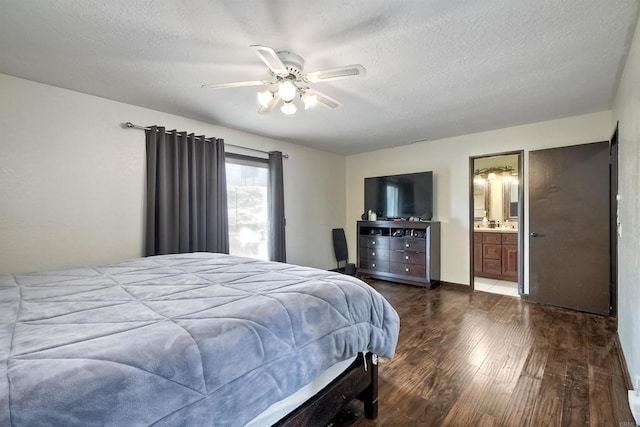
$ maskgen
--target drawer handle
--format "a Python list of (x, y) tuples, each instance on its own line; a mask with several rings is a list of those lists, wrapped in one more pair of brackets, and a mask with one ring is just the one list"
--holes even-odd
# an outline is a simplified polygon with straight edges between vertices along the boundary
[(409, 242), (408, 244), (407, 242), (405, 245), (406, 248), (409, 248), (410, 246)]
[(405, 256), (405, 260), (409, 260), (409, 256)]
[(375, 245), (376, 243), (376, 241), (373, 241), (372, 244)]
[(373, 263), (372, 266), (375, 267), (376, 265), (377, 264)]
[(372, 255), (374, 256), (377, 254), (374, 252), (372, 252)]
[(409, 268), (405, 268), (405, 272), (409, 272)]

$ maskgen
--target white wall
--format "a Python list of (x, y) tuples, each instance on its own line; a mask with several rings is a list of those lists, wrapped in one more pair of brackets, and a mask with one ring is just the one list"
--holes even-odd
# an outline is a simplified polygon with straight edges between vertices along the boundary
[(618, 242), (618, 332), (633, 383), (640, 374), (640, 200), (640, 27), (640, 22), (637, 27), (614, 103), (614, 120), (619, 120), (619, 193), (622, 197), (619, 203), (619, 219), (622, 226)]
[(142, 125), (160, 124), (168, 127), (224, 138), (227, 143), (267, 150), (279, 150), (290, 155), (284, 162), (285, 207), (287, 219), (287, 253), (289, 262), (323, 268), (333, 268), (334, 262), (330, 228), (344, 226), (345, 198), (345, 157), (176, 116), (0, 74), (0, 274), (43, 270), (116, 261), (143, 255), (143, 208), (145, 177), (145, 147), (143, 131), (121, 128), (121, 123), (128, 121)]
[[(470, 275), (469, 240), (469, 158), (473, 156), (486, 155), (525, 149), (524, 164), (525, 184), (525, 210), (527, 205), (528, 150), (532, 150), (609, 140), (612, 132), (611, 111), (598, 113), (508, 128), (366, 153), (347, 157), (347, 208), (346, 228), (351, 259), (355, 259), (356, 253), (355, 226), (364, 209), (363, 190), (365, 177), (433, 170), (434, 174), (434, 220), (441, 221), (441, 280), (468, 285)], [(527, 269), (525, 252), (525, 291), (527, 288)], [(525, 235), (528, 229), (525, 215)]]

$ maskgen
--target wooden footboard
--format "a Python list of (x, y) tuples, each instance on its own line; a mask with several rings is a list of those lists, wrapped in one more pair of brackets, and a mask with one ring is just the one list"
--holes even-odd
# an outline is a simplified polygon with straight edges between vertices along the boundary
[(310, 399), (276, 424), (275, 426), (284, 427), (305, 426), (303, 427), (324, 426), (352, 399), (357, 398), (364, 403), (365, 417), (372, 419), (377, 418), (378, 371), (377, 356), (369, 353), (364, 357), (360, 354), (351, 366), (341, 375)]

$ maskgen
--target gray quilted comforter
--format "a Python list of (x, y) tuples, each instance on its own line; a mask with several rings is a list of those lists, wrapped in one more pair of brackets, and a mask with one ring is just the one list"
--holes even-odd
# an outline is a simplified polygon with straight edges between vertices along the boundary
[(394, 354), (400, 323), (395, 310), (373, 289), (355, 278), (315, 269), (217, 254), (196, 253), (150, 257), (99, 267), (0, 277), (0, 426), (89, 426), (93, 425), (130, 426), (147, 425), (170, 426), (241, 426), (273, 403), (296, 391), (332, 364), (367, 350), (389, 358)]

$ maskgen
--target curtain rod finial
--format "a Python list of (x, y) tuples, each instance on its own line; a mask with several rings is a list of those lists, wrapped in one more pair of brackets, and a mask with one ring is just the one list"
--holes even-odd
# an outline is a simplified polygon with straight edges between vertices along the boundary
[(134, 127), (133, 123), (129, 122), (127, 122), (122, 125), (122, 126), (126, 128), (132, 128)]

